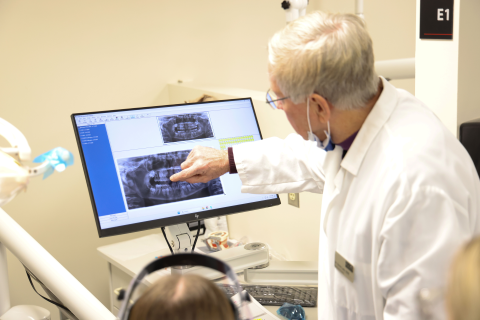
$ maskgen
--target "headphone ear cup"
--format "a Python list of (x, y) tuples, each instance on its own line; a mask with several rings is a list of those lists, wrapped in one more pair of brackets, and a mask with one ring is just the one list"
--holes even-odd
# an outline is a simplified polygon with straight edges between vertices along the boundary
[(234, 318), (235, 320), (239, 320), (239, 312), (236, 306), (231, 299), (227, 297), (227, 298), (229, 302), (231, 307), (234, 314)]

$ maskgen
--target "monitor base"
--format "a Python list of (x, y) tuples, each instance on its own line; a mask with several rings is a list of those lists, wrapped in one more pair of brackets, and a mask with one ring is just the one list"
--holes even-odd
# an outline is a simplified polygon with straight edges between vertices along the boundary
[[(209, 253), (208, 255), (216, 258), (228, 264), (233, 269), (235, 273), (243, 272), (247, 269), (269, 264), (269, 256), (268, 249), (265, 248), (260, 250), (249, 250), (245, 247), (249, 245), (243, 246), (235, 247), (225, 250)], [(198, 274), (208, 279), (213, 280), (224, 277), (225, 275), (213, 269), (202, 267), (194, 266), (187, 269), (171, 269), (172, 274)]]
[[(251, 243), (244, 246), (240, 246), (220, 251), (208, 253), (208, 254), (229, 264), (236, 273), (241, 272), (249, 268), (263, 268), (269, 265), (269, 254), (268, 247), (262, 243)], [(174, 254), (191, 252), (194, 239), (186, 223), (166, 227), (168, 235), (164, 235), (167, 242), (171, 247)], [(201, 275), (211, 280), (221, 278), (224, 274), (209, 268), (193, 266), (180, 266), (171, 269), (172, 274), (187, 274), (191, 273)]]

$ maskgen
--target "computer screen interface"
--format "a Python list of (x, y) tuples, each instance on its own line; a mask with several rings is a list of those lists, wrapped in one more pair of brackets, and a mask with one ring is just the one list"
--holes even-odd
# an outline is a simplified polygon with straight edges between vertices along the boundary
[(102, 237), (127, 233), (268, 207), (281, 204), (277, 194), (249, 194), (240, 192), (241, 182), (237, 174), (226, 174), (207, 183), (170, 182), (169, 176), (182, 170), (180, 166), (195, 145), (199, 145), (224, 150), (233, 145), (262, 139), (251, 99), (241, 99), (144, 108), (73, 114), (72, 118), (99, 234)]

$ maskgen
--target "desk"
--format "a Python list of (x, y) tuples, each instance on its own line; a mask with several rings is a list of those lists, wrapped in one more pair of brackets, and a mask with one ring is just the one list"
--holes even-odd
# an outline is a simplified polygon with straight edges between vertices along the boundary
[[(108, 263), (109, 277), (110, 309), (117, 316), (121, 303), (116, 299), (119, 289), (127, 289), (133, 277), (146, 265), (158, 257), (171, 254), (162, 234), (153, 234), (136, 239), (105, 246), (97, 248), (99, 252)], [(170, 273), (165, 270), (161, 270), (147, 276), (137, 290), (133, 298), (134, 300), (144, 292), (147, 287), (163, 276)], [(304, 308), (308, 320), (317, 320), (317, 308)], [(279, 306), (264, 306), (271, 312), (275, 314)], [(240, 282), (243, 282), (243, 275), (239, 275)]]

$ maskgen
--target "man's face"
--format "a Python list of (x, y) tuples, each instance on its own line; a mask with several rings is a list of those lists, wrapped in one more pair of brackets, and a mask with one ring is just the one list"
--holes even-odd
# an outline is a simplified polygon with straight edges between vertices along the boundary
[[(284, 99), (286, 100), (277, 101), (276, 104), (278, 108), (284, 111), (286, 115), (288, 120), (296, 132), (300, 135), (306, 140), (308, 139), (307, 133), (309, 129), (308, 125), (307, 114), (307, 102), (295, 104), (289, 99)], [(285, 97), (279, 88), (274, 78), (270, 76), (270, 89), (276, 94), (278, 98), (283, 98)]]

